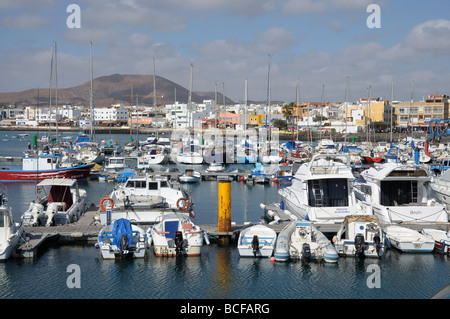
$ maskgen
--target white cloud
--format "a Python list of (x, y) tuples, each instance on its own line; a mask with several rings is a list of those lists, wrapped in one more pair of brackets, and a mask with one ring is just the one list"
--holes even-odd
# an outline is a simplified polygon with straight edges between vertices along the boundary
[(42, 17), (38, 15), (29, 13), (24, 14), (12, 15), (4, 17), (1, 21), (2, 25), (7, 28), (18, 29), (35, 29), (37, 28), (48, 27), (49, 25), (48, 21)]

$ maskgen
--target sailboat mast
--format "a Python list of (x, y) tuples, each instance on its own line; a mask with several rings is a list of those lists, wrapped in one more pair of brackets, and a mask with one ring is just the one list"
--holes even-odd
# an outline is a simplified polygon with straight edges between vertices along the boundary
[(392, 133), (393, 127), (393, 104), (394, 86), (394, 82), (392, 79), (391, 90), (391, 105), (390, 110), (391, 108), (390, 119), (390, 142), (392, 143), (393, 138), (392, 137), (393, 131)]
[(153, 56), (153, 106), (155, 109), (157, 104), (156, 101), (156, 85), (155, 68), (155, 59)]
[(90, 42), (90, 123), (91, 121), (90, 130), (90, 137), (91, 141), (93, 141), (94, 135), (94, 119), (93, 92), (93, 70), (92, 51), (92, 42)]
[(57, 73), (57, 47), (56, 40), (54, 44), (55, 52), (55, 113), (56, 131), (56, 144), (58, 144), (58, 98), (57, 94), (58, 90), (57, 81), (58, 80)]

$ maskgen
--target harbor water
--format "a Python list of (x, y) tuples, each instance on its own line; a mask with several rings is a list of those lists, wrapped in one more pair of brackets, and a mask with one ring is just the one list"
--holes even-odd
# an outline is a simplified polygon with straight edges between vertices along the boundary
[[(131, 260), (103, 260), (93, 244), (68, 244), (48, 243), (36, 258), (20, 259), (12, 258), (0, 264), (0, 299), (179, 299), (183, 300), (202, 299), (209, 300), (224, 299), (246, 300), (279, 299), (427, 299), (450, 283), (450, 257), (434, 253), (422, 254), (405, 254), (390, 248), (381, 259), (370, 259), (340, 258), (336, 264), (294, 261), (282, 263), (266, 259), (240, 258), (236, 245), (222, 246), (214, 242), (203, 246), (201, 257), (156, 258), (151, 249), (147, 250), (145, 259)], [(260, 207), (261, 202), (268, 204), (280, 201), (277, 185), (249, 185), (236, 181), (232, 185), (232, 221), (238, 224), (246, 222), (256, 223), (260, 222), (264, 212)], [(192, 195), (197, 224), (217, 224), (217, 181), (203, 181), (197, 184), (185, 186)], [(2, 183), (8, 187), (9, 202), (13, 210), (14, 218), (19, 221), (21, 215), (35, 195), (35, 183)], [(0, 132), (2, 156), (21, 156), (32, 136), (21, 138), (11, 138), (21, 132)], [(78, 183), (88, 191), (89, 201), (98, 205), (100, 199), (109, 193), (114, 184), (91, 179)], [(79, 266), (80, 287), (71, 287), (68, 283), (73, 265)], [(128, 135), (116, 136), (122, 145), (130, 139)], [(12, 164), (4, 162), (0, 165)]]

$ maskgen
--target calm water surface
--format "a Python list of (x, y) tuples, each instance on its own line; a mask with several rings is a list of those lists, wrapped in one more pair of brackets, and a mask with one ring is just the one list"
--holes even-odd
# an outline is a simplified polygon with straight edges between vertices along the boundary
[[(450, 282), (450, 262), (448, 257), (437, 254), (403, 254), (395, 250), (388, 250), (381, 259), (368, 259), (340, 258), (337, 264), (328, 264), (321, 262), (306, 263), (302, 262), (273, 263), (268, 259), (240, 258), (235, 245), (223, 247), (213, 243), (203, 246), (201, 257), (183, 258), (156, 258), (150, 248), (144, 259), (111, 261), (102, 259), (93, 244), (79, 245), (49, 245), (34, 259), (11, 259), (0, 264), (0, 298), (5, 299), (187, 299), (398, 299), (427, 299)], [(248, 186), (239, 182), (232, 182), (232, 220), (238, 224), (247, 221), (256, 223), (260, 221), (263, 214), (260, 203), (279, 202), (278, 187), (271, 184), (267, 186), (260, 185)], [(192, 194), (196, 213), (195, 222), (199, 224), (217, 224), (217, 182), (202, 182), (187, 186)], [(9, 199), (17, 222), (35, 194), (34, 183), (7, 183)], [(0, 132), (1, 155), (20, 156), (27, 147), (28, 139), (6, 139), (20, 132)], [(80, 183), (80, 187), (88, 189), (89, 201), (97, 204), (113, 187), (112, 183), (89, 180)], [(66, 270), (71, 263), (80, 266), (80, 288), (68, 288), (67, 280), (71, 273)], [(374, 264), (379, 271), (379, 288), (368, 288), (373, 279), (371, 268)], [(119, 142), (127, 141), (130, 137), (124, 134)]]

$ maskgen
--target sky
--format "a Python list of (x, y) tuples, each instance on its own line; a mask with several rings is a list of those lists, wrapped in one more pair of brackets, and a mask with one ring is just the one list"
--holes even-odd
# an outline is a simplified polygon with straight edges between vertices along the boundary
[[(0, 92), (12, 92), (35, 88), (48, 88), (50, 84), (50, 71), (52, 48), (57, 44), (58, 88), (75, 86), (90, 80), (90, 41), (92, 45), (94, 77), (116, 74), (153, 74), (153, 57), (157, 74), (189, 89), (191, 68), (193, 64), (193, 91), (214, 91), (215, 87), (235, 102), (244, 101), (247, 81), (247, 100), (272, 101), (329, 101), (334, 102), (355, 101), (368, 96), (390, 99), (392, 84), (394, 88), (393, 98), (400, 101), (421, 100), (429, 94), (450, 94), (450, 21), (448, 17), (450, 2), (438, 0), (423, 1), (391, 0), (115, 0), (0, 0)], [(78, 5), (79, 11), (70, 10), (70, 4)], [(378, 10), (368, 9), (376, 5)]]

